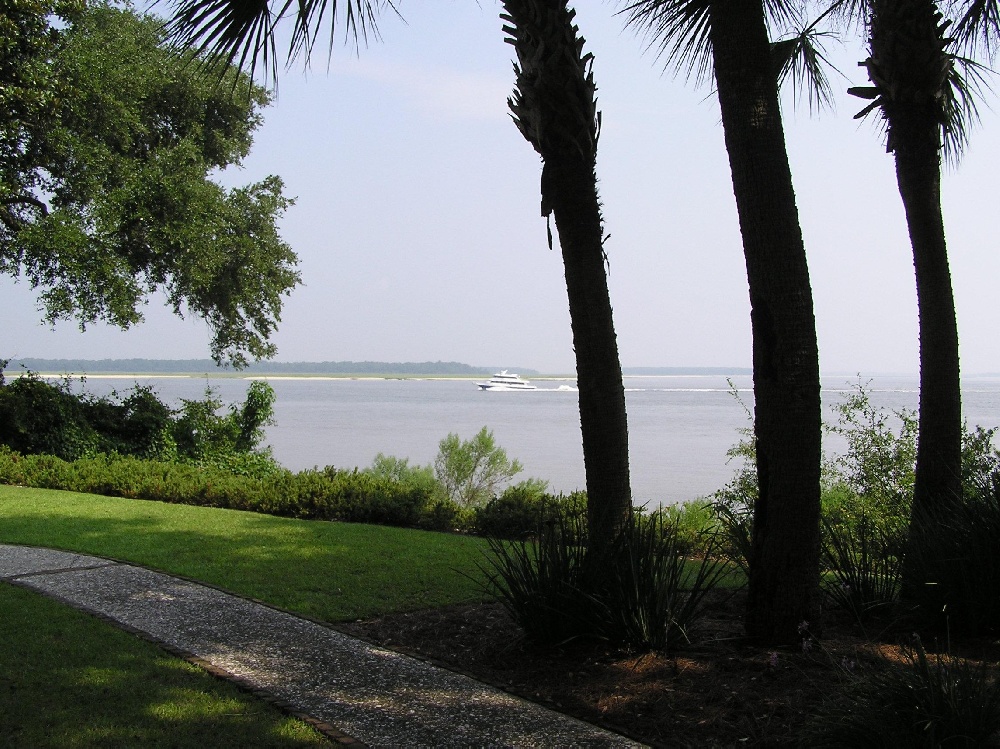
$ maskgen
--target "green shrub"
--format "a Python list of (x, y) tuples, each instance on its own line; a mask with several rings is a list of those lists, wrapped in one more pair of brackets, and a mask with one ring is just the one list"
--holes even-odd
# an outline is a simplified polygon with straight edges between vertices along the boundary
[(283, 473), (287, 471), (273, 457), (269, 448), (265, 450), (249, 452), (233, 452), (207, 456), (193, 464), (240, 476), (263, 480)]
[(332, 478), (329, 507), (331, 514), (325, 519), (333, 519), (356, 522), (406, 526), (417, 526), (432, 497), (425, 489), (369, 476), (359, 472), (341, 472)]
[(539, 527), (558, 518), (586, 518), (586, 492), (580, 492), (555, 496), (544, 492), (544, 484), (530, 480), (508, 488), (499, 496), (493, 499), (484, 506), (474, 508), (474, 530), (480, 535), (506, 539), (521, 539), (536, 533)]
[(436, 493), (445, 496), (445, 492), (435, 476), (433, 467), (429, 465), (423, 466), (410, 465), (408, 458), (402, 459), (378, 453), (370, 466), (364, 472), (380, 478), (421, 487), (432, 493)]
[(707, 543), (718, 553), (722, 553), (722, 545), (720, 517), (713, 503), (704, 499), (660, 507), (654, 514), (660, 516), (662, 520), (674, 529), (676, 543), (680, 552), (687, 555), (707, 553)]
[(1000, 682), (983, 665), (946, 655), (928, 656), (918, 641), (907, 653), (904, 665), (883, 663), (872, 665), (849, 677), (839, 695), (825, 704), (800, 737), (801, 746), (853, 749), (900, 747), (936, 749), (940, 747), (977, 747), (994, 745), (1000, 730)]
[(560, 516), (539, 525), (533, 538), (513, 541), (487, 536), (489, 555), (480, 568), (486, 581), (485, 590), (500, 601), (521, 628), (528, 640), (543, 647), (561, 647), (573, 641), (592, 641), (600, 636), (602, 623), (611, 619), (607, 604), (589, 592), (586, 546), (586, 518), (578, 515)]
[(294, 474), (284, 469), (271, 470), (263, 477), (237, 474), (228, 468), (204, 464), (151, 461), (120, 455), (98, 455), (69, 462), (50, 455), (21, 455), (0, 446), (0, 482), (150, 500), (246, 510), (299, 518), (422, 527), (439, 530), (465, 529), (470, 523), (467, 513), (451, 503), (431, 495), (426, 489), (372, 476), (359, 471), (341, 471), (331, 467)]
[(244, 404), (230, 406), (227, 412), (220, 414), (224, 406), (213, 388), (207, 385), (202, 400), (182, 399), (182, 404), (171, 426), (171, 432), (178, 458), (193, 461), (209, 461), (228, 456), (251, 453), (257, 449), (264, 437), (264, 426), (273, 423), (274, 390), (266, 382), (254, 381), (249, 386)]
[(668, 650), (690, 643), (691, 629), (704, 613), (707, 594), (715, 588), (728, 569), (718, 558), (715, 534), (706, 535), (704, 541), (695, 544), (703, 552), (697, 560), (691, 559), (684, 550), (686, 541), (677, 523), (668, 521), (660, 514), (649, 517), (634, 515), (631, 523), (619, 537), (615, 545), (609, 575), (599, 593), (611, 614), (607, 637), (611, 642), (643, 650)]
[(472, 529), (474, 522), (474, 517), (470, 509), (460, 507), (448, 499), (432, 497), (430, 503), (424, 508), (416, 526), (426, 530), (443, 531), (468, 531)]
[(171, 432), (174, 412), (159, 400), (151, 388), (137, 385), (118, 404), (116, 392), (110, 399), (70, 395), (79, 398), (87, 422), (101, 437), (100, 441), (91, 452), (110, 452), (152, 459), (170, 459), (175, 455), (176, 449)]
[[(831, 483), (842, 483), (848, 490), (844, 506), (845, 522), (862, 515), (871, 519), (908, 519), (913, 490), (918, 422), (916, 414), (906, 408), (888, 413), (874, 406), (863, 383), (858, 382), (855, 391), (833, 407), (838, 415), (838, 423), (827, 427), (828, 431), (843, 437), (848, 445), (846, 451), (835, 459), (828, 473), (832, 473)], [(898, 424), (894, 431), (891, 423), (894, 419)]]
[[(837, 407), (838, 423), (827, 430), (846, 439), (846, 451), (823, 466), (821, 492), (824, 539), (823, 563), (831, 577), (826, 589), (831, 598), (864, 619), (896, 598), (909, 525), (916, 452), (917, 420), (912, 411), (887, 412), (872, 405), (863, 383)], [(951, 622), (978, 631), (992, 630), (1000, 620), (1000, 573), (996, 542), (1000, 535), (1000, 521), (995, 487), (1000, 486), (1000, 452), (993, 445), (996, 430), (979, 428), (963, 430), (964, 501), (959, 508), (934, 522), (935, 531), (909, 553), (921, 556), (910, 560), (928, 585), (920, 585), (915, 599), (927, 614), (947, 612)], [(742, 429), (740, 441), (728, 452), (729, 458), (741, 460), (733, 479), (712, 496), (725, 555), (747, 572), (750, 561), (754, 505), (758, 492), (752, 429)]]
[(994, 443), (998, 428), (987, 429), (977, 425), (972, 431), (965, 427), (963, 434), (962, 465), (964, 491), (967, 499), (976, 502), (983, 493), (1000, 484), (1000, 451), (995, 447)]
[(739, 461), (734, 477), (724, 486), (712, 495), (711, 508), (716, 517), (720, 543), (720, 551), (727, 559), (742, 570), (745, 578), (748, 574), (752, 551), (752, 533), (754, 509), (759, 493), (756, 469), (756, 450), (752, 428), (745, 428), (738, 430), (741, 436), (737, 443), (727, 451), (727, 459)]
[(46, 453), (69, 461), (100, 448), (100, 436), (88, 422), (84, 402), (70, 392), (69, 383), (65, 380), (54, 384), (47, 382), (34, 373), (29, 373), (0, 386), (0, 443), (22, 454)]
[(202, 400), (184, 400), (178, 412), (161, 402), (151, 388), (137, 385), (123, 396), (113, 391), (108, 398), (74, 393), (68, 377), (52, 383), (30, 372), (7, 383), (0, 368), (0, 443), (23, 455), (48, 454), (70, 461), (100, 454), (114, 454), (169, 461), (178, 460), (209, 464), (245, 475), (264, 476), (279, 469), (267, 451), (258, 449), (264, 437), (263, 426), (272, 423), (274, 392), (265, 382), (251, 382), (244, 402), (219, 413), (224, 406), (209, 386)]

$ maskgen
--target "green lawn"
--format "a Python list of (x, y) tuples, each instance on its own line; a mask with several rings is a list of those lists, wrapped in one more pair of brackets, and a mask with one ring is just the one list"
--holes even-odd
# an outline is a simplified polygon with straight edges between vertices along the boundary
[[(385, 613), (484, 599), (473, 578), (485, 545), (475, 538), (386, 527), (285, 519), (250, 513), (0, 485), (0, 542), (44, 546), (115, 558), (202, 581), (328, 622), (365, 618)], [(0, 734), (0, 747), (222, 747), (309, 746), (326, 742), (312, 729), (144, 641), (40, 595), (0, 583)]]
[(296, 520), (244, 512), (0, 485), (0, 542), (44, 546), (110, 557), (207, 582), (288, 610), (329, 622), (366, 618), (387, 613), (484, 599), (476, 583), (465, 575), (477, 576), (476, 564), (486, 545), (478, 538), (380, 526)]
[(0, 583), (0, 747), (195, 747), (300, 747), (330, 745), (325, 738), (300, 721), (288, 717), (274, 707), (122, 630), (33, 592)]

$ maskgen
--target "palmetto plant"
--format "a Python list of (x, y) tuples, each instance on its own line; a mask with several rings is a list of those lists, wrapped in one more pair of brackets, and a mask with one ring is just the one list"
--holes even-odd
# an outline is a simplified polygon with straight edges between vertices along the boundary
[[(785, 144), (777, 92), (779, 70), (805, 73), (817, 60), (799, 56), (805, 66), (794, 64), (795, 42), (775, 50), (768, 35), (768, 21), (791, 22), (799, 3), (780, 0), (637, 0), (624, 9), (628, 24), (645, 32), (666, 63), (701, 78), (712, 77), (717, 89), (741, 230), (751, 303), (755, 409), (754, 429), (759, 495), (755, 503), (746, 626), (750, 634), (768, 642), (791, 644), (799, 642), (798, 624), (802, 621), (817, 621), (820, 601), (819, 583), (821, 423), (818, 356), (811, 288)], [(798, 50), (816, 51), (806, 43), (810, 30), (799, 35)]]

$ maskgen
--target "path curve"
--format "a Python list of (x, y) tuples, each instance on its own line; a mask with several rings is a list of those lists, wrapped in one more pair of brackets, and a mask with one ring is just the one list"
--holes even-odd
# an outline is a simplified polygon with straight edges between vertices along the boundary
[(642, 746), (621, 736), (522, 699), (468, 677), (346, 635), (335, 630), (233, 594), (137, 566), (88, 555), (34, 547), (0, 544), (0, 580), (35, 590), (143, 636), (266, 697), (312, 723), (345, 746), (512, 747), (629, 747)]

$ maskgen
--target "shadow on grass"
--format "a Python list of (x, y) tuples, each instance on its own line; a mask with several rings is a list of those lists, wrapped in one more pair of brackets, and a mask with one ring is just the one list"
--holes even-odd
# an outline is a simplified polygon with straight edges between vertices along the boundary
[(326, 740), (306, 725), (287, 717), (271, 706), (252, 697), (149, 644), (82, 613), (27, 590), (0, 583), (0, 639), (5, 645), (0, 651), (0, 733), (4, 745), (29, 747), (102, 746), (242, 747), (249, 746), (302, 747), (326, 744)]
[(480, 539), (399, 528), (281, 518), (245, 512), (16, 487), (0, 486), (0, 542), (58, 548), (122, 560), (202, 581), (298, 613), (326, 621), (354, 620), (394, 612), (483, 600), (483, 594), (473, 580), (484, 545)]

